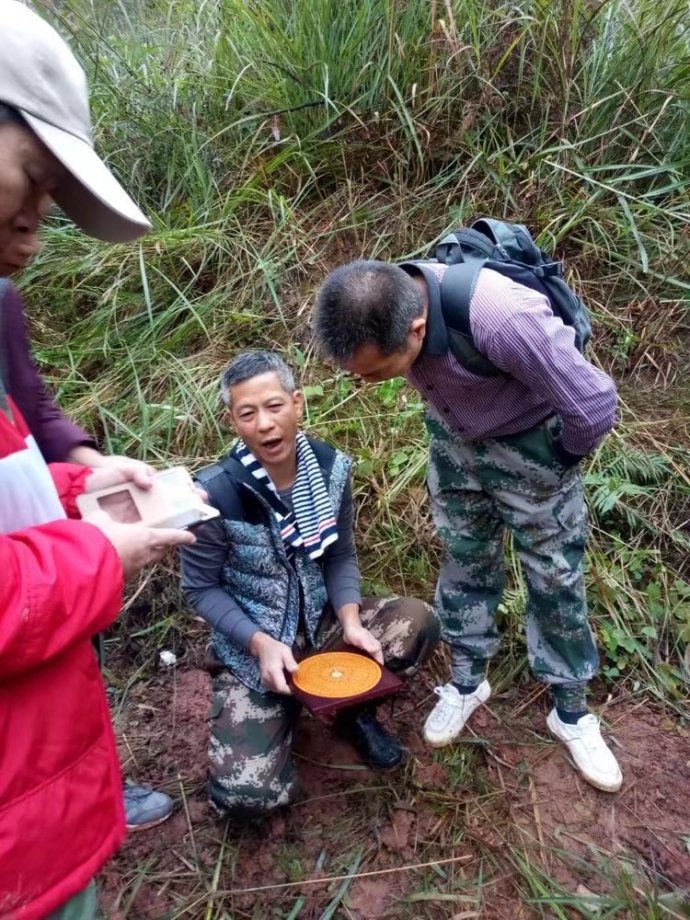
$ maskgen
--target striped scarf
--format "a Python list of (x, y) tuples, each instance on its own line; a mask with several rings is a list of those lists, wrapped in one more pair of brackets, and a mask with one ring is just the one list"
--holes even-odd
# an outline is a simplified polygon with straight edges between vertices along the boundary
[(292, 492), (293, 511), (289, 510), (282, 502), (272, 481), (265, 469), (240, 439), (233, 452), (237, 459), (251, 472), (254, 477), (276, 496), (273, 505), (280, 504), (282, 511), (271, 508), (279, 525), (281, 535), (289, 555), (301, 546), (313, 561), (322, 556), (326, 548), (338, 539), (336, 520), (332, 504), (316, 457), (306, 437), (302, 432), (298, 432), (296, 440), (297, 458), (297, 473)]

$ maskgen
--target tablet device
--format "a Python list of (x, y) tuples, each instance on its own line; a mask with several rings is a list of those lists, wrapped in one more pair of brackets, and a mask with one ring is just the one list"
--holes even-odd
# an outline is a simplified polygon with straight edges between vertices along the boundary
[(205, 503), (195, 488), (189, 472), (183, 467), (174, 467), (155, 473), (151, 489), (145, 490), (130, 482), (77, 496), (77, 505), (83, 519), (98, 511), (106, 512), (113, 520), (123, 523), (143, 523), (155, 528), (189, 529), (219, 516), (218, 510)]

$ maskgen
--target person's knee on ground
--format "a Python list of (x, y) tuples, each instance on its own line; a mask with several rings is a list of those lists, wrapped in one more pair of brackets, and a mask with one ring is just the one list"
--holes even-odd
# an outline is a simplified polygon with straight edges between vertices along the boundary
[(224, 818), (234, 816), (256, 818), (269, 815), (277, 809), (291, 804), (297, 798), (298, 784), (294, 775), (286, 782), (274, 777), (268, 781), (252, 783), (242, 777), (238, 778), (226, 775), (218, 775), (210, 771), (207, 788), (210, 802), (215, 811)]
[(215, 693), (211, 711), (213, 716), (209, 741), (209, 795), (212, 805), (223, 813), (242, 811), (260, 815), (291, 803), (296, 791), (296, 773), (292, 752), (292, 731), (295, 715), (283, 701), (273, 699), (273, 695), (261, 696), (248, 690), (225, 671), (214, 679)]

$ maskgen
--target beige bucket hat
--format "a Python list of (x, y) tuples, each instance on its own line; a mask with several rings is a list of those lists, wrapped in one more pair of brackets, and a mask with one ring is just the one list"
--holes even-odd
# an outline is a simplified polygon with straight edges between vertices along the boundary
[(150, 230), (150, 223), (94, 150), (85, 74), (67, 44), (45, 20), (17, 0), (0, 0), (0, 102), (17, 109), (28, 125), (67, 170), (67, 176), (54, 195), (56, 202), (85, 233), (103, 240), (117, 242), (135, 239)]

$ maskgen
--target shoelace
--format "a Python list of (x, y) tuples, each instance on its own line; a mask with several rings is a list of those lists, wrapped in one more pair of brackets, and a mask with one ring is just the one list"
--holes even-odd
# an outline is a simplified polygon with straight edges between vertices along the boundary
[(597, 744), (604, 743), (600, 731), (600, 726), (597, 718), (594, 714), (590, 713), (580, 720), (577, 727), (580, 731), (580, 738), (590, 743)]
[(599, 721), (593, 713), (589, 713), (581, 718), (578, 724), (587, 730), (594, 728), (599, 728)]
[(440, 701), (434, 714), (438, 719), (445, 718), (454, 710), (459, 708), (458, 701), (453, 693), (448, 689), (446, 685), (434, 687), (434, 694), (438, 696)]

